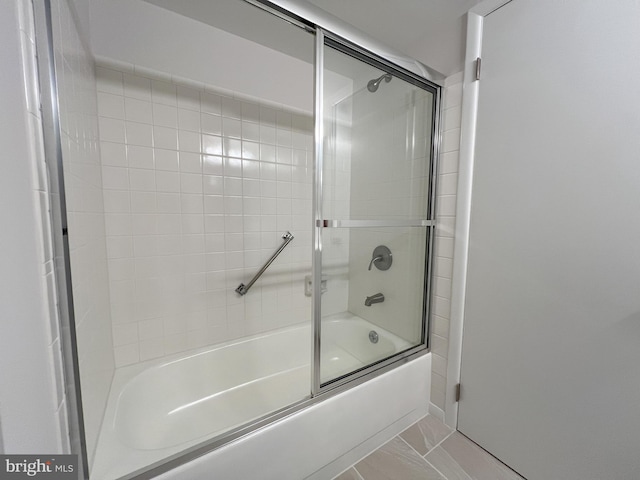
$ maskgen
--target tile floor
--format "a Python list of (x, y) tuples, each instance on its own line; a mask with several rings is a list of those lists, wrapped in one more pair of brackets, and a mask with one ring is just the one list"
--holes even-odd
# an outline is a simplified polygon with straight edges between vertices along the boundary
[(430, 414), (416, 423), (334, 479), (335, 480), (524, 480), (523, 478), (463, 435), (451, 429)]

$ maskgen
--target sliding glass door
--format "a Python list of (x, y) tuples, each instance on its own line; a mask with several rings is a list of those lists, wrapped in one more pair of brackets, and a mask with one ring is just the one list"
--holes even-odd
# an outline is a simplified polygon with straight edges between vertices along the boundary
[(323, 48), (323, 158), (317, 200), (320, 207), (317, 229), (321, 248), (320, 265), (317, 270), (321, 321), (316, 323), (320, 330), (320, 383), (324, 385), (424, 343), (427, 304), (428, 254), (432, 227), (432, 146), (436, 90), (424, 82), (387, 66), (331, 40), (327, 40)]

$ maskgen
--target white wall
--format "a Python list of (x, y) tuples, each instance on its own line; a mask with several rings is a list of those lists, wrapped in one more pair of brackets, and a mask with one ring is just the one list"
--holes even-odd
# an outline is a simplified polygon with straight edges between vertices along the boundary
[[(98, 96), (114, 342), (117, 367), (311, 320), (311, 299), (304, 296), (304, 276), (311, 273), (311, 184), (313, 176), (312, 116), (222, 94), (213, 86), (186, 85), (145, 69), (141, 75), (135, 65), (98, 67)], [(282, 242), (282, 234), (288, 230), (294, 234), (295, 239), (244, 297), (234, 291), (241, 282), (247, 283)]]
[[(169, 73), (231, 91), (285, 105), (308, 112), (312, 111), (312, 99), (309, 95), (309, 87), (313, 81), (313, 36), (300, 32), (301, 42), (309, 42), (309, 63), (294, 58), (227, 32), (139, 0), (92, 0), (92, 20), (91, 29), (93, 53), (97, 56), (115, 59), (159, 72)], [(283, 22), (283, 28), (296, 28), (290, 26)]]
[[(325, 219), (348, 219), (350, 210), (352, 106), (353, 81), (349, 72), (349, 63), (343, 71), (334, 61), (342, 56), (327, 48), (325, 52), (324, 105), (324, 120), (323, 181), (322, 214)], [(322, 229), (322, 273), (326, 288), (321, 298), (323, 316), (348, 311), (349, 281), (349, 229)]]
[(69, 451), (63, 381), (57, 320), (49, 212), (50, 197), (42, 144), (42, 133), (35, 61), (35, 40), (31, 2), (27, 0), (13, 0), (0, 3), (0, 63), (3, 67), (0, 76), (0, 102), (3, 106), (0, 122), (0, 144), (3, 154), (3, 170), (0, 176), (0, 221), (3, 226), (0, 244), (3, 253), (0, 257), (0, 315), (2, 322), (0, 341), (0, 416), (2, 427), (2, 451), (8, 453), (64, 453)]

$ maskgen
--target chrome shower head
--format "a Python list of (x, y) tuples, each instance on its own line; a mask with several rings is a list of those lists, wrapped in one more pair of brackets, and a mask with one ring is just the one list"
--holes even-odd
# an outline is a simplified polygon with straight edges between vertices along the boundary
[(387, 73), (388, 74), (384, 74), (376, 79), (373, 79), (369, 81), (367, 85), (367, 89), (372, 93), (377, 91), (381, 82), (383, 80), (387, 83), (391, 81), (392, 77), (392, 75)]

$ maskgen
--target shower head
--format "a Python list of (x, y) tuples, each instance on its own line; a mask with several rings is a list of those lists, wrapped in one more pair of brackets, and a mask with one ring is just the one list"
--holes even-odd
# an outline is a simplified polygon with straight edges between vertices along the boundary
[(387, 83), (391, 81), (392, 77), (392, 75), (387, 73), (388, 74), (384, 74), (376, 79), (373, 79), (369, 81), (367, 85), (367, 89), (372, 93), (377, 91), (381, 82), (382, 82), (383, 79)]

